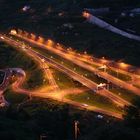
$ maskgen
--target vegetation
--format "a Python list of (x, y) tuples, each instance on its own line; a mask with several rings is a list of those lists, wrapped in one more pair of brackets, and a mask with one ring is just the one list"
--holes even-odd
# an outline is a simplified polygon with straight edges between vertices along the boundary
[(66, 89), (79, 87), (83, 87), (83, 85), (69, 77), (65, 74), (64, 74), (61, 72), (54, 70), (53, 69), (54, 73), (54, 77), (56, 81), (56, 82), (60, 88), (61, 89)]
[(130, 102), (131, 102), (136, 99), (140, 99), (140, 97), (139, 96), (134, 94), (133, 92), (129, 91), (126, 89), (120, 88), (122, 87), (117, 87), (113, 85), (110, 85), (110, 91), (114, 93), (115, 94), (116, 94), (122, 98), (129, 101)]
[(71, 100), (80, 102), (84, 104), (96, 106), (100, 108), (106, 109), (112, 111), (119, 112), (119, 113), (121, 112), (122, 114), (122, 110), (120, 108), (116, 107), (116, 105), (114, 104), (108, 99), (95, 93), (91, 92), (84, 92), (86, 93), (76, 94), (70, 94), (66, 96), (66, 98), (71, 99)]
[(0, 136), (5, 140), (39, 140), (40, 136), (40, 135), (44, 134), (47, 135), (47, 139), (50, 140), (64, 140), (68, 139), (73, 140), (74, 138), (74, 121), (77, 120), (79, 121), (79, 125), (80, 133), (78, 136), (79, 140), (90, 140), (94, 138), (96, 140), (106, 139), (113, 140), (117, 138), (119, 139), (125, 136), (125, 139), (128, 140), (132, 139), (137, 140), (139, 139), (139, 132), (134, 130), (133, 128), (126, 127), (124, 123), (121, 121), (107, 117), (106, 118), (105, 114), (103, 119), (97, 119), (98, 114), (86, 111), (81, 111), (76, 109), (71, 106), (62, 104), (59, 102), (54, 101), (50, 100), (43, 100), (34, 98), (33, 100), (21, 106), (18, 111), (16, 105), (12, 105), (7, 108), (0, 110)]
[(1, 71), (0, 72), (0, 85), (3, 81), (5, 73)]
[(125, 123), (129, 126), (137, 130), (139, 130), (140, 128), (140, 99), (138, 98), (133, 100), (133, 105), (135, 106), (126, 107), (125, 110), (125, 116), (124, 114)]
[(126, 81), (131, 81), (132, 80), (131, 76), (124, 74), (123, 74), (119, 72), (117, 72), (113, 70), (110, 68), (106, 70), (108, 71), (107, 72), (111, 75), (121, 80)]
[(56, 55), (53, 53), (47, 51), (47, 50), (40, 48), (35, 48), (35, 50), (36, 50), (42, 54), (48, 57), (49, 58), (53, 59), (54, 60), (59, 63), (64, 63), (62, 64), (69, 68), (73, 70), (75, 69), (75, 73), (76, 71), (77, 73), (86, 77), (90, 79), (96, 83), (103, 83), (107, 81), (102, 78), (94, 74), (94, 73), (87, 70), (81, 67), (80, 67), (77, 65), (71, 62), (70, 61), (58, 56), (59, 55)]
[(27, 97), (29, 96), (21, 93), (17, 93), (13, 92), (11, 88), (9, 88), (5, 91), (4, 96), (5, 98), (8, 102), (9, 103), (13, 105), (14, 104), (19, 104), (27, 100), (28, 100), (29, 97)]
[(43, 84), (44, 84), (43, 81), (43, 71), (39, 68), (38, 67), (37, 63), (34, 62), (33, 59), (28, 56), (27, 56), (22, 52), (16, 50), (12, 47), (1, 42), (0, 43), (0, 69), (9, 68), (16, 68), (18, 67), (23, 69), (27, 74), (27, 79), (25, 84), (24, 85), (25, 87), (30, 89), (37, 88)]
[[(74, 0), (41, 0), (37, 1), (31, 0), (30, 1), (26, 0), (18, 1), (20, 0), (2, 0), (0, 3), (1, 7), (0, 12), (1, 24), (0, 29), (5, 31), (6, 30), (15, 27), (24, 29), (31, 32), (37, 33), (47, 38), (51, 38), (58, 42), (63, 44), (66, 46), (71, 47), (81, 52), (86, 51), (90, 54), (99, 57), (105, 57), (116, 60), (121, 60), (134, 65), (140, 66), (139, 60), (140, 58), (140, 43), (133, 41), (99, 28), (86, 22), (84, 18), (80, 15), (84, 8), (109, 7), (113, 10), (131, 6), (140, 7), (140, 0)], [(50, 100), (33, 99), (33, 100), (22, 106), (17, 111), (17, 105), (15, 104), (0, 110), (0, 138), (6, 140), (38, 140), (41, 134), (45, 133), (47, 136), (47, 140), (74, 140), (74, 121), (77, 120), (79, 121), (80, 134), (78, 136), (78, 140), (119, 140), (123, 138), (127, 140), (140, 140), (139, 128), (140, 124), (139, 104), (135, 103), (136, 107), (132, 107), (126, 108), (126, 113), (124, 117), (126, 123), (104, 116), (104, 119), (98, 119), (97, 114), (86, 111), (79, 111), (70, 106), (61, 104), (60, 102), (54, 102)], [(40, 86), (44, 80), (39, 79), (42, 78), (42, 72), (40, 73), (36, 64), (28, 57), (17, 51), (2, 43), (0, 46), (0, 68), (15, 67), (20, 67), (26, 71), (31, 77), (27, 81), (28, 88), (32, 88), (36, 85)], [(23, 13), (21, 9), (24, 5), (31, 5), (31, 11)], [(18, 103), (15, 98), (11, 98), (10, 91), (7, 91), (7, 99)], [(63, 26), (69, 22), (73, 27), (72, 29)], [(24, 101), (24, 97), (18, 97), (20, 101)], [(125, 19), (124, 25), (128, 24), (128, 19)], [(59, 16), (59, 13), (64, 13), (64, 16)], [(80, 100), (87, 97), (84, 94)], [(64, 81), (67, 81), (67, 77), (64, 76)], [(32, 74), (37, 70), (36, 74)], [(71, 84), (74, 82), (70, 80)], [(135, 26), (134, 28), (140, 28)], [(40, 76), (37, 79), (36, 76)], [(103, 101), (99, 99), (98, 101)], [(131, 23), (130, 24), (135, 25)]]
[[(5, 27), (15, 27), (27, 30), (27, 31), (36, 33), (41, 34), (47, 38), (52, 38), (58, 42), (76, 49), (80, 51), (86, 51), (92, 55), (94, 54), (95, 56), (100, 57), (104, 56), (110, 59), (119, 60), (123, 60), (128, 63), (139, 66), (139, 62), (138, 62), (140, 50), (139, 47), (139, 42), (133, 41), (110, 32), (99, 28), (89, 23), (85, 22), (85, 19), (81, 15), (82, 10), (86, 7), (90, 7), (94, 8), (97, 4), (99, 7), (110, 6), (117, 7), (119, 8), (124, 5), (131, 5), (138, 6), (140, 1), (136, 0), (133, 1), (129, 0), (121, 1), (123, 0), (111, 0), (107, 1), (103, 0), (98, 1), (82, 1), (76, 0), (72, 1), (68, 0), (59, 2), (59, 0), (45, 1), (47, 0), (35, 1), (29, 1), (31, 2), (23, 1), (18, 1), (14, 0), (16, 1), (16, 5), (9, 2), (8, 4), (10, 4), (4, 12), (5, 14), (1, 12), (4, 17), (3, 23)], [(33, 10), (32, 12), (26, 13), (21, 12), (21, 8), (26, 4), (29, 4)], [(69, 23), (74, 27), (71, 29), (62, 25)], [(65, 12), (64, 16), (57, 16), (61, 12)], [(4, 22), (9, 20), (10, 16), (10, 22)], [(49, 13), (48, 9), (51, 9)], [(8, 15), (7, 17), (4, 15)], [(129, 20), (125, 20), (126, 22)], [(5, 29), (4, 27), (1, 28)], [(12, 13), (13, 10), (13, 15)]]
[[(81, 75), (83, 75), (88, 78), (94, 82), (98, 84), (103, 83), (108, 83), (108, 81), (93, 73), (85, 69), (80, 67), (75, 64), (74, 64), (67, 60), (60, 57), (59, 56), (52, 53), (44, 49), (40, 48), (33, 48), (36, 50), (48, 57), (60, 63), (61, 63), (63, 62), (63, 66), (64, 65), (73, 70), (75, 67), (75, 71)], [(138, 98), (138, 96), (131, 92), (125, 89), (123, 89), (117, 86), (115, 86), (110, 83), (110, 91), (131, 102), (134, 98)], [(118, 73), (113, 70), (110, 68), (108, 68), (107, 71), (110, 75), (115, 76), (115, 77), (124, 81), (128, 81), (132, 80), (130, 76), (123, 74), (119, 72)]]

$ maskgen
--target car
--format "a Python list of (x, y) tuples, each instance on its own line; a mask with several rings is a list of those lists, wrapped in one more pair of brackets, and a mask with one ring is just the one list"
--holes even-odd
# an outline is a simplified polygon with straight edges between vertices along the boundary
[(89, 106), (87, 104), (83, 104), (84, 108), (85, 107)]
[(3, 37), (2, 35), (0, 38), (3, 39), (5, 38)]
[(4, 103), (0, 103), (0, 107), (3, 107), (7, 104)]
[(93, 89), (94, 93), (96, 93), (98, 91), (95, 89)]
[(102, 119), (103, 119), (103, 116), (99, 114), (98, 113), (97, 118)]

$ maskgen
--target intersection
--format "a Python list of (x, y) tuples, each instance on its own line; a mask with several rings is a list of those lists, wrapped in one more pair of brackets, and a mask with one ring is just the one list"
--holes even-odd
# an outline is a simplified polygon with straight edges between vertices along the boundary
[[(14, 30), (10, 30), (12, 35), (1, 34), (0, 40), (3, 41), (17, 49), (21, 50), (32, 57), (36, 62), (37, 60), (39, 65), (44, 71), (45, 76), (49, 81), (49, 87), (50, 85), (52, 91), (47, 92), (43, 92), (29, 91), (25, 89), (22, 89), (22, 85), (25, 80), (25, 76), (18, 77), (18, 80), (14, 83), (13, 84), (13, 90), (16, 92), (22, 93), (29, 94), (32, 96), (36, 96), (44, 98), (49, 98), (63, 102), (65, 102), (81, 108), (87, 108), (85, 109), (90, 110), (111, 116), (122, 119), (122, 115), (121, 113), (117, 113), (91, 105), (86, 105), (82, 103), (74, 101), (71, 100), (66, 98), (65, 95), (70, 94), (80, 94), (85, 91), (89, 90), (93, 92), (93, 94), (98, 94), (108, 99), (119, 107), (123, 108), (124, 106), (128, 106), (132, 105), (131, 102), (130, 102), (115, 94), (106, 87), (102, 87), (98, 90), (98, 85), (108, 85), (106, 84), (111, 83), (114, 85), (130, 91), (134, 94), (138, 96), (140, 96), (140, 88), (136, 87), (129, 83), (129, 81), (124, 81), (112, 75), (104, 70), (104, 71), (98, 69), (98, 68), (103, 66), (103, 64), (102, 64), (97, 61), (93, 61), (92, 58), (85, 53), (84, 56), (80, 57), (79, 53), (77, 53), (68, 48), (68, 49), (63, 48), (60, 44), (56, 43), (55, 44), (52, 40), (48, 40), (46, 43), (44, 38), (40, 37), (36, 40), (35, 41), (35, 36), (29, 37), (28, 36), (29, 33), (26, 32), (26, 35), (20, 32), (14, 32)], [(85, 87), (83, 88), (74, 88), (74, 89), (69, 87), (69, 89), (65, 90), (60, 89), (56, 81), (50, 68), (51, 67), (65, 74), (69, 77), (78, 82)], [(64, 64), (64, 62), (60, 63), (60, 62), (53, 58), (53, 56), (49, 57), (40, 51), (37, 50), (40, 48), (46, 50), (58, 56), (62, 59), (66, 60), (66, 62), (69, 61), (69, 63), (73, 63), (77, 67), (81, 68), (81, 70), (83, 74), (79, 73), (76, 69), (78, 68), (72, 68)], [(95, 80), (85, 76), (88, 74), (83, 75), (85, 70), (92, 74), (97, 76), (107, 81), (108, 82), (103, 84), (101, 83), (99, 84), (93, 81)], [(109, 65), (113, 70), (128, 76), (132, 78), (132, 80), (134, 76), (138, 80), (140, 76), (138, 74), (134, 74), (127, 71), (116, 68)], [(13, 38), (13, 36), (17, 37), (17, 39)]]

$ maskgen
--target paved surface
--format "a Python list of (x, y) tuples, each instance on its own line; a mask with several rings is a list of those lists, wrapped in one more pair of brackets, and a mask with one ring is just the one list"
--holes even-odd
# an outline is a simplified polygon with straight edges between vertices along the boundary
[(62, 57), (83, 68), (94, 73), (95, 74), (96, 74), (105, 79), (109, 82), (113, 83), (113, 84), (125, 89), (130, 91), (134, 93), (139, 96), (140, 96), (140, 89), (136, 87), (131, 84), (130, 84), (110, 75), (109, 74), (98, 70), (90, 65), (78, 60), (79, 59), (75, 59), (75, 57), (71, 57), (67, 54), (59, 50), (49, 46), (44, 45), (46, 44), (39, 43), (35, 41), (28, 39), (24, 37), (22, 37), (26, 40), (30, 42), (36, 44), (34, 45), (38, 45), (43, 48), (48, 50)]
[[(51, 60), (43, 56), (38, 53), (31, 50), (30, 49), (30, 54), (31, 52), (38, 56), (42, 59), (43, 58), (47, 60), (47, 64), (49, 60), (50, 63), (51, 61), (51, 65), (55, 65), (55, 67), (56, 67), (62, 71), (62, 68), (64, 72), (64, 68), (65, 68), (65, 72), (69, 73), (69, 72), (71, 73), (71, 77), (75, 77), (75, 76), (79, 79), (81, 80), (79, 81), (84, 81), (85, 84), (85, 78), (82, 78), (78, 76), (80, 75), (76, 76), (78, 75), (74, 72), (72, 71), (68, 71), (70, 70), (66, 68), (60, 65), (56, 66), (56, 62), (54, 62)], [(118, 118), (122, 118), (121, 114), (117, 114), (116, 116), (116, 113), (105, 110), (101, 111), (101, 109), (96, 107), (90, 106), (92, 107), (88, 106), (87, 109), (91, 110), (100, 112), (104, 114), (106, 114), (117, 117)], [(14, 41), (4, 37), (4, 42), (5, 40), (8, 44), (18, 47), (19, 45), (18, 43)], [(16, 83), (15, 82), (13, 87), (17, 87), (16, 88), (21, 86), (24, 80), (23, 78), (19, 78), (19, 79)], [(92, 86), (95, 86), (95, 83), (93, 83), (90, 81), (88, 81), (88, 85), (92, 87), (93, 88)], [(83, 104), (79, 103), (76, 104), (81, 105), (82, 109), (83, 108)], [(75, 101), (75, 104), (72, 100), (71, 103), (71, 104), (75, 105), (76, 103)], [(29, 95), (30, 92), (25, 90), (25, 93), (26, 91)], [(23, 92), (21, 88), (20, 91), (21, 92)], [(48, 97), (50, 97), (49, 95)], [(66, 102), (66, 99), (65, 100)]]

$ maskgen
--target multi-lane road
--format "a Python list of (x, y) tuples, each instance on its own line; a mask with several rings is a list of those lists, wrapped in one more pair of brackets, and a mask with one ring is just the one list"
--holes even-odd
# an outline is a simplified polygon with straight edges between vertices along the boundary
[[(28, 47), (26, 47), (26, 53), (28, 53), (30, 55), (36, 56), (40, 58), (40, 59), (45, 61), (50, 65), (56, 69), (66, 74), (70, 77), (79, 82), (90, 89), (90, 90), (95, 91), (95, 90), (97, 86), (97, 84), (89, 79), (81, 75), (70, 69), (59, 63), (55, 61), (50, 58), (47, 57)], [(98, 90), (96, 93), (106, 97), (107, 98), (108, 98), (118, 105), (119, 106), (124, 107), (126, 105), (131, 105), (131, 103), (123, 99), (109, 91), (105, 89), (101, 89), (103, 90)], [(18, 46), (22, 46), (23, 45), (19, 43), (21, 42), (18, 42), (8, 38), (9, 37), (5, 37), (3, 38), (7, 39), (8, 43), (14, 45)], [(24, 49), (25, 51), (25, 48)]]
[[(37, 52), (32, 50), (32, 49), (24, 47), (26, 48), (22, 49), (28, 54), (35, 57), (39, 57), (39, 58), (44, 60), (52, 66), (68, 75), (72, 78), (78, 81), (86, 86), (90, 89), (95, 89), (96, 85), (95, 83), (86, 78), (82, 76), (81, 76), (73, 71), (54, 61), (49, 58), (46, 57), (42, 55)], [(121, 114), (108, 111), (108, 110), (101, 109), (97, 107), (92, 106), (84, 107), (82, 103), (78, 103), (73, 101), (67, 101), (69, 100), (64, 98), (63, 101), (66, 102), (73, 104), (73, 105), (78, 104), (80, 107), (95, 111), (109, 115), (114, 116), (118, 118), (122, 118), (121, 115)], [(9, 37), (4, 36), (2, 39), (2, 40), (11, 45), (19, 48), (22, 48), (21, 44), (18, 42), (9, 38)], [(108, 97), (112, 100), (114, 100), (114, 102), (121, 106), (123, 106), (127, 104), (128, 106), (128, 103), (122, 99), (117, 97), (118, 96), (114, 96), (111, 92), (111, 97)], [(17, 90), (20, 85), (17, 83), (22, 83), (23, 79), (18, 79), (20, 80), (16, 83), (14, 83), (15, 86), (13, 87), (17, 87), (14, 89)], [(105, 97), (106, 95), (106, 94), (110, 96), (110, 92), (109, 92), (106, 90), (100, 90), (103, 92), (101, 92)], [(20, 88), (20, 92), (25, 92), (27, 91), (25, 90), (21, 90)], [(28, 90), (27, 92), (30, 93)], [(36, 93), (35, 95), (37, 95)], [(52, 96), (51, 98), (53, 98)]]
[[(15, 35), (17, 36), (24, 39), (29, 42), (39, 46), (52, 52), (61, 57), (63, 57), (63, 58), (68, 60), (85, 69), (98, 75), (104, 79), (105, 79), (109, 82), (113, 83), (113, 84), (125, 89), (130, 91), (134, 93), (139, 96), (140, 96), (140, 89), (134, 86), (133, 85), (119, 79), (105, 72), (103, 72), (99, 70), (98, 70), (89, 64), (85, 63), (84, 62), (79, 60), (75, 55), (69, 55), (69, 54), (62, 51), (58, 49), (51, 47), (48, 45), (41, 43), (38, 42), (27, 38), (19, 35)], [(135, 75), (131, 74), (131, 78), (132, 77)], [(135, 76), (136, 78), (136, 75)]]
[[(29, 47), (25, 45), (23, 46), (22, 42), (18, 41), (15, 40), (5, 35), (0, 35), (0, 40), (4, 41), (9, 44), (19, 49), (21, 49), (26, 53), (34, 58), (40, 62), (40, 66), (43, 66), (43, 68), (49, 80), (50, 85), (51, 85), (58, 94), (50, 94), (38, 93), (38, 94), (35, 92), (33, 93), (24, 89), (21, 89), (20, 87), (25, 79), (23, 77), (19, 77), (18, 81), (16, 81), (13, 85), (13, 89), (18, 92), (33, 94), (34, 96), (38, 96), (42, 97), (55, 99), (60, 100), (62, 101), (62, 97), (63, 98), (63, 102), (66, 102), (74, 105), (81, 108), (84, 108), (105, 114), (117, 117), (118, 118), (122, 118), (121, 114), (108, 111), (108, 110), (97, 108), (99, 107), (91, 106), (85, 106), (81, 103), (76, 102), (65, 98), (65, 93), (70, 93), (70, 90), (62, 92), (60, 91), (58, 86), (48, 66), (48, 64), (55, 69), (64, 73), (73, 79), (77, 81), (89, 89), (95, 92), (95, 90), (96, 90), (96, 94), (99, 94), (108, 98), (113, 102), (119, 106), (123, 107), (126, 105), (132, 105), (131, 103), (125, 100), (114, 94), (106, 89), (97, 90), (95, 89), (97, 88), (97, 84), (93, 81), (88, 78), (87, 78), (73, 70), (58, 62), (50, 58), (49, 58), (45, 55), (43, 55), (36, 50), (32, 49), (32, 47)], [(105, 72), (103, 72), (92, 66), (92, 64), (95, 65), (101, 66), (103, 65), (96, 62), (91, 61), (87, 61), (89, 60), (83, 58), (79, 58), (78, 55), (73, 54), (64, 52), (63, 49), (57, 49), (44, 44), (40, 42), (40, 43), (36, 41), (29, 39), (26, 37), (18, 35), (15, 35), (27, 41), (54, 53), (55, 54), (77, 65), (78, 66), (83, 68), (93, 73), (98, 75), (109, 82), (110, 82), (120, 87), (128, 90), (140, 96), (140, 89), (134, 86), (133, 85), (119, 79)], [(130, 76), (130, 77), (134, 77), (139, 78), (139, 76), (137, 75), (131, 74), (131, 73), (120, 70), (120, 72), (121, 72)], [(71, 92), (80, 93), (79, 89), (75, 89)], [(119, 71), (119, 69), (115, 68), (112, 69), (115, 70)], [(6, 87), (6, 86), (7, 85), (3, 86)]]

